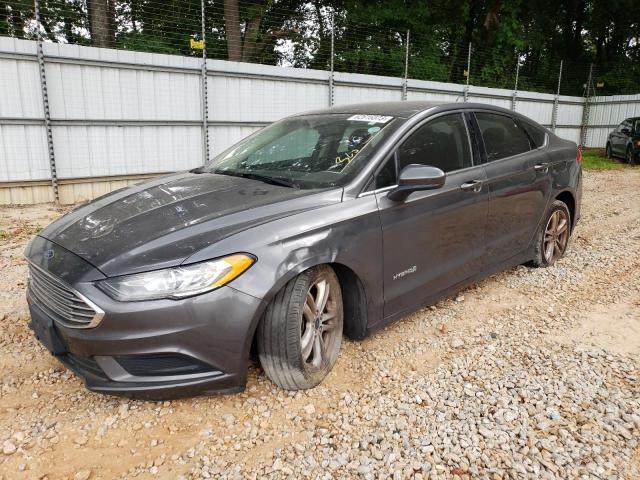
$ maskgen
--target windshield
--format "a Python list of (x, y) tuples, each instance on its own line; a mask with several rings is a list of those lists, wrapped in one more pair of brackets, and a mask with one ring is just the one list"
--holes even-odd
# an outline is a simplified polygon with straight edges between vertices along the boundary
[(325, 114), (290, 117), (270, 125), (241, 141), (216, 157), (203, 171), (214, 173), (248, 177), (298, 188), (323, 188), (342, 185), (358, 173), (368, 160), (376, 145), (384, 135), (380, 134), (392, 123), (393, 117), (377, 115)]

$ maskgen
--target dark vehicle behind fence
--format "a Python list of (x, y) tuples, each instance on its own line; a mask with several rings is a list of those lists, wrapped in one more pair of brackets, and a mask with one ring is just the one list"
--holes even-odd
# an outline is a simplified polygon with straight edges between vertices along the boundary
[(606, 147), (606, 154), (608, 158), (619, 157), (624, 159), (631, 165), (637, 165), (640, 160), (640, 117), (626, 119), (612, 132), (608, 136)]
[(306, 389), (319, 384), (337, 360), (343, 334), (358, 340), (400, 317), (498, 271), (524, 262), (536, 267), (550, 266), (564, 254), (581, 209), (581, 155), (574, 142), (566, 141), (522, 115), (489, 105), (391, 102), (345, 106), (288, 117), (259, 131), (217, 156), (210, 165), (160, 178), (109, 194), (74, 210), (45, 228), (26, 248), (30, 276), (27, 295), (33, 331), (51, 353), (82, 377), (90, 390), (155, 398), (202, 393), (238, 391), (244, 388), (250, 351), (255, 350), (268, 377), (284, 389)]

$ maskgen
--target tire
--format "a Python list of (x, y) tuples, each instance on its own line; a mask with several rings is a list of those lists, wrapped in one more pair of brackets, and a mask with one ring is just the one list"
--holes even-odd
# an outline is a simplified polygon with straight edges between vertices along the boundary
[[(551, 266), (565, 254), (571, 233), (571, 217), (570, 212), (566, 204), (559, 200), (555, 200), (551, 205), (535, 237), (534, 256), (529, 265), (535, 268), (546, 267)], [(551, 254), (549, 254), (549, 250), (550, 242), (554, 242)], [(562, 227), (562, 221), (564, 221), (564, 228), (560, 233), (559, 231)], [(557, 219), (558, 223), (554, 225), (554, 217)]]
[[(267, 376), (278, 386), (287, 390), (302, 390), (312, 388), (319, 384), (332, 369), (337, 359), (342, 340), (344, 312), (340, 284), (334, 271), (331, 267), (324, 265), (309, 269), (288, 282), (269, 305), (258, 327), (257, 336), (257, 346), (260, 362)], [(321, 313), (314, 312), (316, 303), (323, 303), (320, 298), (327, 287), (328, 291)]]
[(610, 160), (614, 159), (613, 158), (612, 150), (611, 148), (611, 144), (609, 143), (607, 143), (606, 148), (606, 158)]
[(626, 156), (626, 160), (629, 165), (636, 165), (636, 161), (635, 156), (633, 152), (633, 150), (631, 146), (628, 146), (627, 149)]

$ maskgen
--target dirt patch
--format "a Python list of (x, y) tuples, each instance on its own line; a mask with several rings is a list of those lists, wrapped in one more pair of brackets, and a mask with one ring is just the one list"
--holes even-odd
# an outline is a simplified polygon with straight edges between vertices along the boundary
[[(204, 477), (249, 478), (330, 475), (336, 477), (393, 476), (395, 471), (438, 472), (439, 477), (450, 477), (460, 471), (475, 477), (491, 471), (513, 476), (525, 470), (534, 476), (534, 468), (560, 478), (600, 474), (598, 459), (592, 473), (585, 453), (596, 449), (605, 472), (619, 476), (638, 470), (638, 450), (624, 451), (640, 441), (631, 413), (622, 412), (608, 427), (600, 424), (638, 399), (637, 364), (640, 346), (640, 201), (640, 171), (585, 172), (583, 215), (566, 257), (553, 268), (534, 270), (521, 266), (490, 277), (456, 296), (406, 317), (362, 342), (345, 341), (338, 363), (323, 385), (306, 392), (295, 393), (278, 390), (255, 364), (250, 369), (247, 391), (233, 396), (196, 398), (167, 402), (140, 402), (89, 393), (80, 381), (46, 353), (27, 328), (29, 317), (24, 296), (27, 267), (22, 255), (28, 238), (63, 212), (51, 205), (0, 209), (0, 347), (0, 451), (0, 476), (7, 479), (70, 478), (87, 469), (93, 479)], [(599, 396), (603, 383), (617, 403), (608, 405)], [(576, 462), (561, 452), (571, 452), (571, 437), (576, 439)], [(473, 444), (482, 441), (484, 452), (475, 452)], [(563, 425), (547, 426), (557, 415)], [(510, 432), (521, 432), (522, 437), (508, 438)], [(567, 394), (582, 394), (568, 403)], [(609, 444), (596, 444), (605, 436)]]

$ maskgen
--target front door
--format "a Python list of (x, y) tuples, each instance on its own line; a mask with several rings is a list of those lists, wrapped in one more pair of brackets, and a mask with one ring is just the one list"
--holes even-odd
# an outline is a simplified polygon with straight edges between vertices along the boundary
[(475, 116), (484, 143), (487, 160), (486, 167), (488, 190), (490, 199), (486, 230), (487, 262), (492, 265), (498, 265), (524, 252), (529, 246), (545, 211), (552, 186), (552, 172), (554, 168), (548, 155), (543, 147), (546, 135), (533, 125), (518, 123), (509, 115), (490, 112), (477, 112)]
[(409, 164), (431, 165), (442, 169), (447, 175), (445, 184), (441, 189), (412, 193), (404, 202), (392, 201), (387, 196), (389, 190), (376, 192), (383, 233), (384, 313), (386, 317), (408, 310), (437, 297), (439, 293), (478, 273), (483, 268), (485, 222), (488, 208), (488, 192), (484, 182), (486, 178), (483, 165), (474, 165), (471, 145), (464, 116), (460, 113), (442, 115), (431, 119), (416, 129), (400, 144), (390, 162), (395, 163), (396, 168), (383, 167), (380, 173), (383, 181), (376, 186), (383, 187), (390, 182), (388, 178)]

